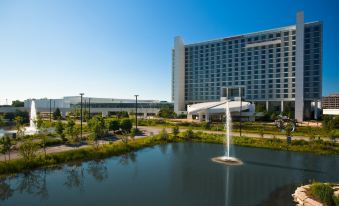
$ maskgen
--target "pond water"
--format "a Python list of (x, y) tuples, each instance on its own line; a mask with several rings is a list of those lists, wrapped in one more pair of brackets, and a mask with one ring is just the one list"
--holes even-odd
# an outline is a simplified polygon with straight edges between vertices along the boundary
[(291, 196), (297, 186), (312, 180), (322, 181), (339, 182), (339, 155), (321, 156), (311, 154), (234, 146), (235, 155), (245, 163), (240, 166), (229, 166), (215, 163), (209, 160), (213, 157), (222, 155), (224, 150), (222, 145), (198, 143), (174, 143), (144, 149), (130, 154), (106, 159), (101, 161), (92, 161), (74, 165), (66, 165), (51, 169), (36, 170), (27, 174), (20, 174), (16, 176), (0, 180), (0, 205), (46, 205), (51, 206), (58, 205), (116, 205), (120, 206), (145, 205), (161, 205), (170, 206), (177, 205), (188, 206), (211, 205), (215, 206), (224, 205), (236, 206), (243, 205), (294, 205)]

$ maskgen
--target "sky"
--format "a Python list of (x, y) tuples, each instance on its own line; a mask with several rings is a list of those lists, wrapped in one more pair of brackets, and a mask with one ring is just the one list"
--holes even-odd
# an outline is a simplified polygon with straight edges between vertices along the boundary
[(33, 98), (60, 98), (64, 96), (74, 96), (83, 91), (87, 97), (134, 98), (134, 94), (139, 94), (141, 99), (171, 100), (171, 53), (174, 37), (180, 34), (186, 43), (191, 43), (245, 33), (291, 25), (295, 24), (296, 12), (302, 10), (305, 14), (305, 22), (321, 20), (324, 24), (323, 47), (323, 95), (339, 92), (339, 0), (290, 0), (282, 1), (244, 0), (240, 1), (214, 0), (96, 0), (89, 1), (82, 0), (0, 0), (0, 103), (9, 100)]

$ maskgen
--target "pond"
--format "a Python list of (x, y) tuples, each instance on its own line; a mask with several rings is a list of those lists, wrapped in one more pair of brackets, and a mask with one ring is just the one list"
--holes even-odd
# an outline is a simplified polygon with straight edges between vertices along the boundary
[(321, 156), (312, 154), (234, 146), (235, 155), (245, 163), (240, 166), (228, 166), (210, 161), (212, 157), (223, 155), (223, 145), (199, 143), (174, 143), (144, 149), (130, 154), (106, 159), (101, 161), (92, 161), (70, 165), (64, 165), (57, 168), (36, 170), (30, 173), (17, 175), (0, 180), (0, 205), (47, 205), (51, 206), (58, 205), (117, 205), (121, 206), (138, 205), (166, 205), (170, 206), (177, 205), (185, 206), (190, 205), (212, 205), (216, 206), (223, 205), (294, 205), (291, 196), (297, 186), (312, 180), (322, 181), (339, 182), (339, 155), (333, 155)]

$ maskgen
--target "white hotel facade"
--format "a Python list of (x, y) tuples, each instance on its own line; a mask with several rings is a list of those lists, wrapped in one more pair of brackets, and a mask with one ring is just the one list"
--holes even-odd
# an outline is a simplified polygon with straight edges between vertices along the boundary
[(317, 118), (318, 114), (317, 110), (321, 101), (322, 93), (322, 22), (316, 22), (304, 23), (304, 12), (298, 12), (296, 16), (296, 24), (291, 26), (212, 40), (191, 44), (185, 44), (180, 36), (175, 37), (172, 55), (172, 99), (176, 113), (181, 113), (187, 111), (187, 105), (204, 102), (218, 101), (223, 98), (231, 99), (241, 96), (245, 101), (252, 102), (257, 106), (261, 104), (267, 111), (284, 111), (287, 105), (294, 110), (295, 118), (299, 121), (306, 119)]

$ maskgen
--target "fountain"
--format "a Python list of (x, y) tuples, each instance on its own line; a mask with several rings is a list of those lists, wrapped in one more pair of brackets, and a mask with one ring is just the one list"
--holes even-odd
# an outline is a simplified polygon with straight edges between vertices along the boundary
[(35, 102), (33, 99), (31, 102), (30, 120), (30, 125), (29, 127), (25, 127), (25, 134), (32, 135), (32, 134), (36, 134), (38, 131), (36, 124), (37, 118), (37, 114), (36, 109)]
[(229, 102), (226, 102), (225, 114), (226, 116), (225, 126), (225, 130), (226, 130), (224, 143), (225, 147), (225, 152), (224, 156), (221, 156), (212, 158), (212, 161), (228, 165), (240, 165), (244, 163), (240, 160), (234, 157), (231, 157), (230, 154), (230, 150), (231, 144), (230, 146), (231, 130), (231, 123), (232, 121), (230, 112), (229, 107)]

